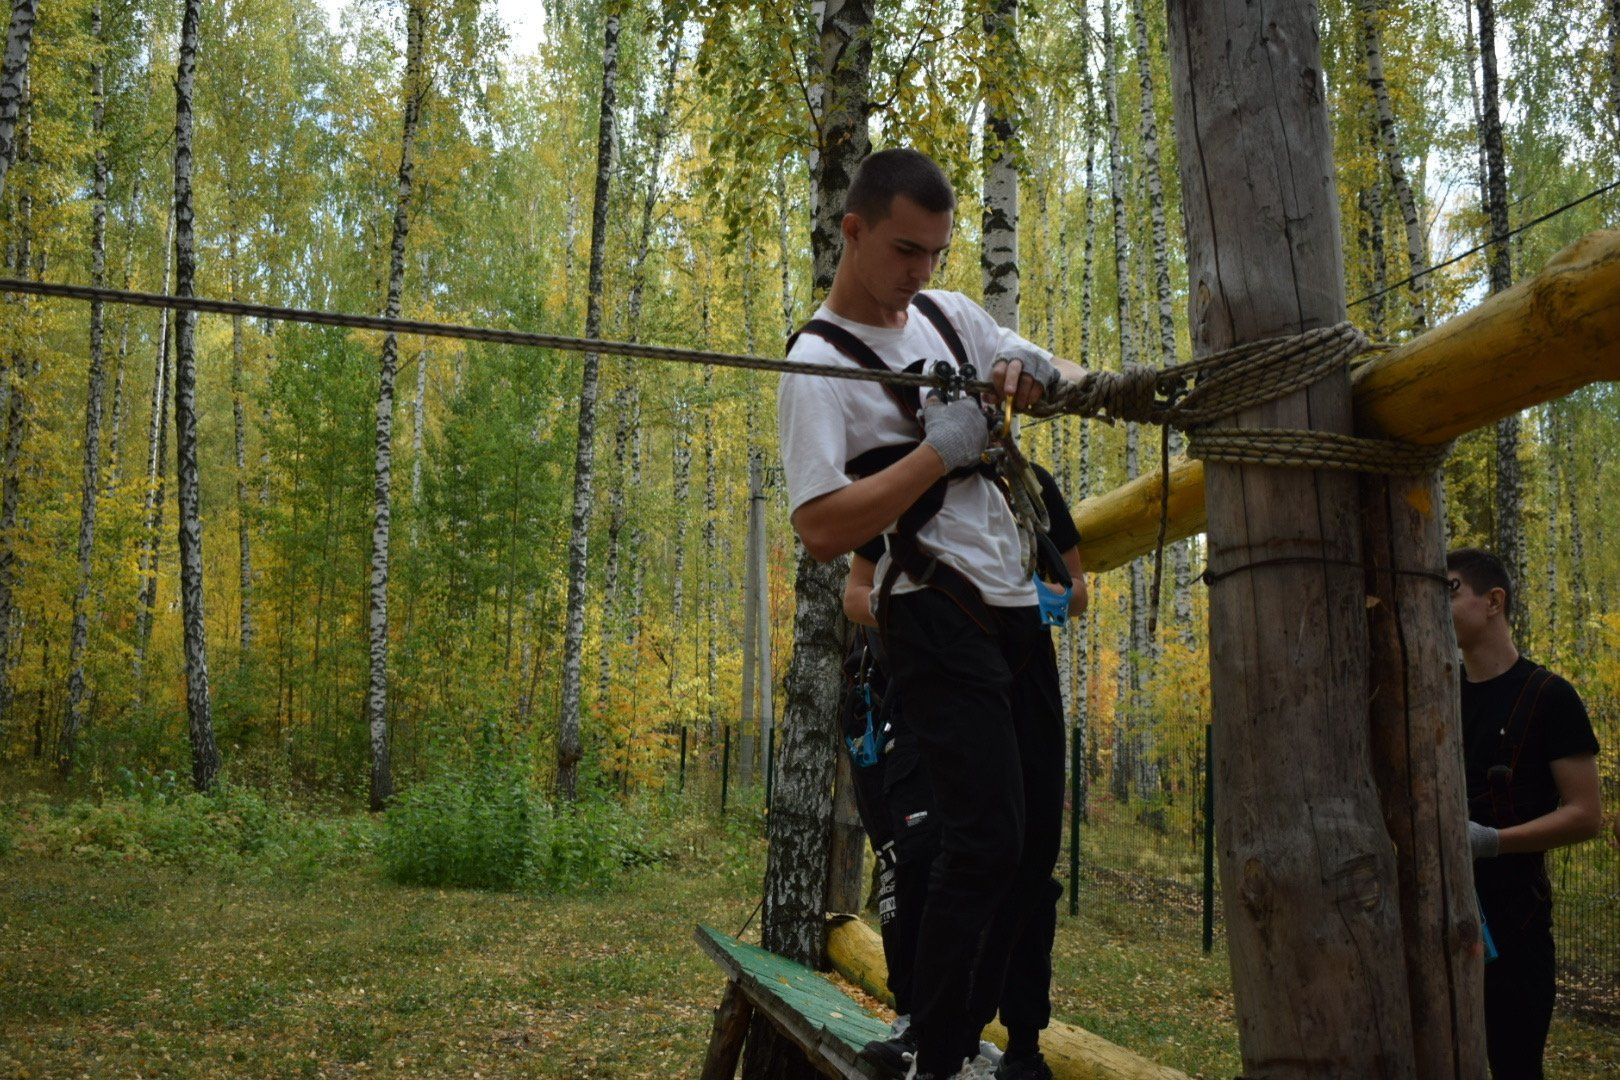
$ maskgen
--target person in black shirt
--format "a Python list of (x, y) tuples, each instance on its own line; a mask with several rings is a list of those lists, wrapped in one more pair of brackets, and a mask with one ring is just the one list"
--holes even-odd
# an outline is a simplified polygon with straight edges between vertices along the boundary
[[(853, 680), (866, 679), (878, 692), (865, 700), (874, 717), (878, 742), (887, 727), (888, 739), (873, 767), (863, 768), (859, 747), (850, 748), (856, 760), (855, 788), (860, 816), (879, 860), (878, 909), (890, 990), (899, 1016), (889, 1038), (865, 1047), (862, 1058), (892, 1076), (902, 1076), (917, 1046), (909, 1022), (912, 1005), (912, 973), (929, 872), (939, 847), (939, 827), (932, 813), (934, 798), (915, 733), (909, 730), (896, 693), (885, 677), (882, 650), (872, 606), (876, 565), (886, 549), (882, 535), (855, 550), (843, 597), (844, 614), (857, 626), (857, 640), (846, 668)], [(1032, 463), (1049, 521), (1048, 538), (1073, 583), (1066, 598), (1054, 592), (1045, 572), (1036, 573), (1049, 626), (1086, 609), (1087, 593), (1079, 551), (1079, 536), (1067, 504), (1050, 472)], [(1000, 972), (976, 977), (973, 996), (976, 1024), (987, 1023), (999, 1006), (1010, 1029), (1027, 1015), (1042, 1017), (1049, 1011), (1049, 961), (1041, 970), (1028, 971), (1029, 964), (1015, 964), (1004, 978), (1018, 983), (995, 993), (989, 988)], [(987, 944), (986, 952), (1005, 952), (1006, 942)], [(846, 724), (846, 735), (855, 738), (862, 723)]]
[(1463, 661), (1461, 696), (1470, 843), (1481, 910), (1498, 955), (1485, 966), (1485, 997), (1488, 1055), (1494, 1080), (1535, 1080), (1542, 1076), (1542, 1059), (1555, 997), (1551, 891), (1543, 853), (1592, 838), (1602, 827), (1596, 754), (1599, 748), (1583, 703), (1568, 682), (1518, 653), (1508, 622), (1514, 585), (1499, 558), (1478, 548), (1462, 548), (1447, 555), (1453, 622)]

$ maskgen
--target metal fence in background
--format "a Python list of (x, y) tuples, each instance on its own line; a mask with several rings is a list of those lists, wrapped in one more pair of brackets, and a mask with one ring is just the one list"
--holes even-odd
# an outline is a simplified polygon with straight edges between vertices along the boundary
[[(1157, 763), (1165, 795), (1150, 801), (1120, 799), (1104, 775), (1090, 777), (1086, 815), (1079, 828), (1080, 887), (1077, 896), (1082, 904), (1087, 889), (1103, 890), (1125, 902), (1175, 908), (1202, 916), (1204, 947), (1208, 951), (1220, 926), (1219, 886), (1208, 842), (1207, 744), (1168, 755)], [(1547, 854), (1547, 867), (1555, 898), (1554, 933), (1558, 953), (1559, 1007), (1604, 1023), (1620, 1023), (1620, 853), (1608, 828), (1598, 839)], [(1620, 806), (1620, 778), (1610, 776), (1605, 783), (1605, 806)]]

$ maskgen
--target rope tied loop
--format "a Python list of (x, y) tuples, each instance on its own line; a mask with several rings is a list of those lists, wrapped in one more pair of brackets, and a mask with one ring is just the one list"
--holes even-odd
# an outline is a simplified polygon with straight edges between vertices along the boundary
[(1188, 363), (1160, 369), (1128, 364), (1123, 371), (1086, 371), (1079, 380), (1062, 382), (1030, 410), (1036, 416), (1076, 415), (1101, 420), (1158, 424), (1178, 428), (1188, 435), (1188, 456), (1228, 464), (1343, 470), (1385, 474), (1421, 475), (1441, 465), (1451, 445), (1428, 446), (1321, 431), (1292, 429), (1214, 428), (1216, 424), (1248, 408), (1274, 401), (1306, 388), (1348, 366), (1360, 355), (1386, 347), (1373, 344), (1349, 321), (1335, 325), (1244, 344)]

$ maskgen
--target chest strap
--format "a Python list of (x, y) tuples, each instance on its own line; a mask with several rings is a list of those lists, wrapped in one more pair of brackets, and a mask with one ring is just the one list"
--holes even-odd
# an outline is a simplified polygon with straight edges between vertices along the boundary
[[(941, 511), (949, 482), (979, 474), (995, 479), (992, 466), (977, 464), (953, 471), (932, 485), (901, 514), (892, 533), (887, 534), (891, 562), (878, 589), (877, 610), (881, 630), (887, 635), (888, 600), (901, 571), (919, 586), (941, 590), (987, 633), (994, 633), (995, 622), (981, 592), (968, 578), (927, 551), (917, 539), (920, 529)], [(830, 320), (812, 319), (787, 340), (789, 352), (799, 337), (807, 332), (821, 338), (862, 368), (875, 371), (892, 371), (871, 346), (857, 335)], [(958, 368), (968, 365), (965, 346), (953, 324), (933, 299), (920, 293), (913, 298), (913, 310), (922, 314), (945, 342)], [(875, 474), (902, 459), (921, 443), (910, 440), (867, 451), (846, 463), (845, 473), (859, 478)], [(920, 425), (917, 400), (901, 388), (885, 384), (884, 390), (910, 425)]]
[(1521, 689), (1502, 731), (1495, 762), (1487, 769), (1487, 786), (1497, 828), (1521, 823), (1522, 819), (1515, 804), (1513, 783), (1519, 760), (1538, 710), (1540, 696), (1552, 679), (1552, 672), (1537, 664)]

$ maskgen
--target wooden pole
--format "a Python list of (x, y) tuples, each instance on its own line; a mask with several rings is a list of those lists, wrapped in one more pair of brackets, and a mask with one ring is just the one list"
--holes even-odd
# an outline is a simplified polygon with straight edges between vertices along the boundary
[(850, 755), (840, 747), (835, 777), (832, 849), (829, 863), (826, 899), (826, 911), (836, 913), (858, 913), (863, 903), (865, 835), (857, 808)]
[[(1367, 729), (1367, 640), (1355, 479), (1342, 473), (1211, 464), (1206, 477), (1210, 569), (1223, 577), (1209, 590), (1216, 820), (1227, 934), (1245, 1074), (1258, 1077), (1404, 1077), (1413, 1074), (1411, 1017), (1402, 954), (1395, 860), (1371, 776)], [(1171, 0), (1168, 23), (1192, 302), (1189, 322), (1195, 355), (1339, 322), (1345, 315), (1340, 226), (1314, 3), (1258, 7), (1247, 0)], [(1342, 374), (1233, 418), (1235, 428), (1288, 427), (1347, 432), (1353, 428), (1349, 379)]]
[[(1555, 399), (1594, 382), (1620, 379), (1620, 229), (1593, 232), (1556, 254), (1538, 274), (1357, 369), (1352, 380), (1357, 429), (1434, 446), (1490, 424), (1506, 415)], [(1116, 568), (1153, 549), (1160, 518), (1160, 474), (1157, 470), (1121, 487), (1081, 502), (1074, 510), (1085, 565), (1092, 573)], [(1172, 463), (1168, 540), (1196, 535), (1205, 528), (1204, 470), (1201, 462), (1182, 460)]]
[(1399, 899), (1417, 1076), (1463, 1080), (1487, 1074), (1480, 927), (1466, 827), (1467, 811), (1461, 732), (1458, 657), (1444, 576), (1445, 548), (1442, 477), (1437, 473), (1417, 478), (1365, 477), (1361, 482), (1368, 622), (1370, 635), (1369, 720), (1373, 776), (1381, 796), (1384, 820), (1397, 852)]

